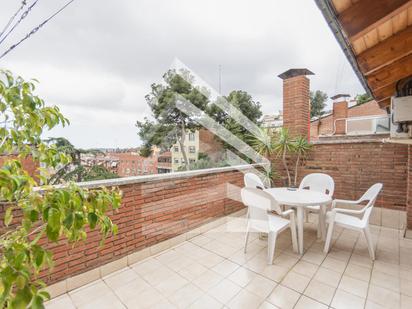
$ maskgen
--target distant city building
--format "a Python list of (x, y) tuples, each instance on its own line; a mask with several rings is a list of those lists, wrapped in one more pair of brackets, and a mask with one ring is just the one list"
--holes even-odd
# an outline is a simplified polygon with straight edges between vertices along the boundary
[(166, 151), (166, 152), (161, 153), (158, 155), (158, 159), (157, 168), (159, 174), (169, 173), (172, 172), (172, 155), (170, 151)]
[[(222, 151), (222, 146), (215, 138), (214, 134), (205, 129), (203, 129), (193, 132), (188, 132), (186, 135), (184, 145), (185, 150), (188, 161), (189, 164), (194, 163), (198, 160), (200, 153), (207, 155), (211, 160), (215, 160), (221, 157)], [(172, 171), (178, 171), (180, 167), (184, 166), (185, 162), (179, 143), (175, 143), (170, 149), (171, 155), (171, 161)]]
[(281, 128), (283, 125), (283, 115), (282, 111), (277, 112), (279, 113), (272, 114), (268, 114), (263, 116), (261, 122), (262, 123), (261, 126), (265, 128), (275, 128), (273, 129)]

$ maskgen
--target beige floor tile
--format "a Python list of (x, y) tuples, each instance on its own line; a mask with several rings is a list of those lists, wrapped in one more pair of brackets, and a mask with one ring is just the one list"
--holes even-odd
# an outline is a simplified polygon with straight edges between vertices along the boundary
[(365, 298), (366, 298), (368, 290), (368, 283), (364, 281), (357, 279), (344, 275), (341, 280), (338, 289), (342, 290), (360, 297)]
[(319, 267), (318, 265), (314, 264), (302, 260), (300, 261), (291, 269), (295, 272), (308, 277), (311, 278), (314, 276)]
[(321, 265), (321, 264), (325, 258), (325, 256), (322, 252), (314, 251), (308, 251), (303, 255), (302, 260), (312, 263), (312, 264)]
[(150, 309), (178, 309), (178, 307), (177, 307), (173, 304), (167, 300), (165, 299), (160, 299), (159, 301), (155, 303), (150, 305), (151, 306), (146, 308)]
[(202, 246), (207, 244), (207, 243), (211, 242), (211, 239), (203, 235), (199, 235), (190, 239), (189, 241), (197, 245)]
[(380, 305), (370, 301), (371, 300), (367, 300), (365, 304), (365, 309), (389, 309), (387, 308), (386, 308)]
[(178, 290), (186, 285), (190, 281), (188, 281), (181, 276), (176, 273), (174, 273), (171, 275), (166, 279), (160, 282), (155, 285), (155, 288), (159, 291), (166, 297), (168, 297)]
[(329, 285), (335, 288), (338, 286), (341, 278), (341, 274), (337, 272), (330, 270), (326, 268), (320, 267), (315, 275), (313, 279), (314, 279)]
[(139, 278), (139, 276), (135, 271), (130, 268), (126, 268), (124, 269), (119, 271), (111, 274), (103, 278), (105, 282), (111, 289), (115, 290), (121, 287), (134, 280)]
[(186, 267), (178, 271), (179, 274), (186, 279), (190, 281), (192, 281), (200, 276), (208, 270), (206, 267), (196, 262), (194, 262), (187, 265), (186, 266)]
[(153, 258), (149, 258), (147, 259), (132, 265), (130, 267), (134, 270), (140, 275), (142, 276), (157, 270), (158, 269), (163, 266), (159, 261)]
[(176, 272), (177, 272), (185, 268), (186, 268), (187, 265), (192, 263), (193, 261), (193, 260), (187, 257), (181, 256), (180, 257), (168, 263), (165, 263), (164, 265), (169, 268)]
[(253, 278), (251, 282), (249, 282), (245, 289), (263, 298), (266, 298), (273, 290), (277, 284), (277, 283), (264, 277), (260, 275), (255, 275), (257, 276)]
[(201, 297), (204, 293), (202, 290), (193, 284), (192, 285), (191, 283), (186, 285), (174, 293), (168, 298), (170, 302), (179, 308), (186, 308), (189, 306)]
[(74, 309), (76, 308), (73, 303), (71, 299), (68, 294), (64, 294), (62, 295), (57, 297), (45, 303), (45, 308), (48, 309)]
[(126, 301), (132, 300), (137, 294), (139, 294), (148, 289), (155, 289), (152, 287), (142, 279), (141, 278), (137, 278), (130, 282), (122, 286), (115, 290), (114, 290), (116, 294), (121, 300)]
[(302, 296), (294, 308), (297, 309), (326, 309), (329, 307), (324, 304), (318, 302), (305, 296)]
[(191, 305), (189, 308), (196, 309), (200, 309), (223, 308), (223, 304), (219, 303), (217, 300), (210, 296), (206, 294), (205, 294)]
[(335, 288), (332, 287), (326, 284), (316, 280), (312, 280), (304, 292), (304, 296), (305, 295), (315, 300), (324, 304), (329, 305), (331, 302), (335, 292)]
[(69, 292), (69, 294), (73, 302), (76, 307), (80, 307), (86, 304), (102, 297), (106, 295), (111, 293), (110, 288), (101, 280), (100, 280), (88, 285)]
[(258, 272), (260, 274), (265, 277), (278, 283), (281, 282), (286, 275), (288, 273), (289, 269), (281, 266), (275, 265), (267, 265), (262, 271)]
[(211, 268), (215, 266), (225, 260), (225, 258), (214, 253), (208, 252), (206, 255), (196, 261), (201, 264), (207, 268)]
[(164, 266), (162, 266), (157, 269), (149, 273), (142, 274), (142, 278), (147, 281), (150, 285), (154, 286), (166, 280), (167, 280), (177, 273)]
[(357, 265), (363, 267), (367, 268), (372, 269), (373, 263), (369, 256), (364, 256), (356, 254), (352, 254), (351, 258), (350, 258), (349, 262)]
[(273, 264), (287, 268), (291, 268), (299, 261), (300, 257), (297, 257), (282, 253), (279, 256), (274, 259)]
[(279, 309), (279, 307), (277, 307), (269, 302), (268, 301), (264, 301), (259, 307), (259, 309)]
[(206, 292), (219, 283), (223, 278), (222, 276), (216, 273), (211, 270), (207, 270), (207, 271), (194, 280), (192, 282), (201, 289)]
[(102, 309), (126, 309), (126, 308), (115, 295), (115, 294), (111, 293), (104, 295), (104, 296), (89, 302), (81, 306), (77, 307), (79, 309), (93, 309), (97, 308)]
[(242, 309), (246, 308), (251, 309), (258, 308), (263, 301), (263, 299), (252, 293), (244, 289), (241, 291), (229, 302), (228, 307), (232, 309)]
[(400, 288), (401, 294), (403, 294), (412, 297), (412, 281), (412, 277), (409, 277), (410, 280), (403, 278), (401, 278)]
[(399, 292), (400, 290), (400, 280), (399, 276), (394, 277), (394, 276), (389, 275), (382, 272), (373, 270), (372, 272), (371, 283), (375, 285), (380, 286), (393, 291), (395, 292)]
[(360, 266), (352, 263), (349, 263), (346, 269), (345, 270), (344, 275), (350, 276), (350, 277), (358, 279), (369, 283), (371, 275), (371, 271), (369, 268)]
[(398, 277), (400, 276), (400, 268), (399, 264), (396, 264), (386, 263), (379, 260), (376, 260), (374, 263), (373, 267), (373, 271), (379, 271), (379, 272), (387, 274), (391, 276)]
[(405, 295), (401, 295), (401, 309), (408, 309), (412, 308), (412, 297)]
[(256, 273), (253, 272), (243, 267), (240, 267), (228, 277), (228, 278), (236, 284), (242, 287), (246, 287), (256, 276)]
[(212, 270), (221, 275), (224, 277), (226, 277), (230, 275), (232, 273), (238, 268), (239, 268), (239, 265), (226, 259), (227, 260), (225, 260), (218, 264), (213, 267)]
[(384, 288), (373, 284), (370, 284), (368, 294), (368, 300), (369, 300), (382, 306), (390, 308), (398, 308), (400, 305), (400, 294)]
[(155, 304), (157, 304), (161, 303), (165, 300), (164, 296), (162, 296), (160, 292), (159, 292), (155, 289), (151, 287), (150, 287), (138, 293), (136, 292), (131, 295), (129, 293), (127, 298), (123, 298), (119, 293), (117, 293), (123, 304), (125, 304), (127, 308), (153, 308)]
[(331, 304), (331, 308), (332, 307), (336, 309), (360, 309), (364, 308), (365, 300), (365, 299), (338, 289), (336, 292)]
[(215, 286), (209, 290), (208, 294), (216, 299), (221, 303), (226, 304), (237, 294), (240, 292), (241, 289), (242, 288), (231, 281), (227, 279), (224, 279)]
[(307, 277), (299, 274), (292, 271), (290, 271), (282, 281), (281, 284), (298, 292), (301, 293), (303, 292), (309, 283), (310, 279), (310, 278)]
[(298, 300), (300, 296), (300, 294), (293, 290), (288, 288), (281, 285), (278, 285), (274, 290), (269, 296), (267, 300), (279, 308), (284, 309), (291, 309), (294, 307)]
[(330, 269), (337, 272), (343, 273), (346, 267), (347, 263), (346, 261), (341, 261), (343, 260), (336, 259), (330, 256), (327, 256), (321, 265), (322, 267)]

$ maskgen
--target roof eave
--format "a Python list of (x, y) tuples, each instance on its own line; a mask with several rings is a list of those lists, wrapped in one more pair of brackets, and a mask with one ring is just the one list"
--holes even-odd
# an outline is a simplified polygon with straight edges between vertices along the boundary
[(323, 15), (334, 35), (345, 55), (351, 65), (363, 87), (369, 95), (374, 96), (365, 78), (361, 72), (357, 62), (356, 57), (346, 37), (343, 32), (340, 24), (336, 16), (334, 9), (328, 0), (315, 0), (316, 3)]

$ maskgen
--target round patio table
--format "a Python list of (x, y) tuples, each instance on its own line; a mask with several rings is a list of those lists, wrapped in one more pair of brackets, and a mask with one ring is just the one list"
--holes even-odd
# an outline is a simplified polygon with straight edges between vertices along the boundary
[(288, 188), (282, 187), (280, 188), (273, 188), (265, 189), (265, 191), (272, 195), (279, 204), (289, 206), (296, 208), (297, 212), (297, 229), (299, 249), (299, 253), (303, 255), (303, 236), (304, 214), (304, 208), (307, 206), (320, 206), (320, 217), (321, 223), (322, 237), (324, 238), (325, 229), (324, 224), (324, 219), (326, 211), (326, 206), (332, 202), (332, 198), (324, 193), (311, 190), (303, 189), (294, 189), (292, 190)]

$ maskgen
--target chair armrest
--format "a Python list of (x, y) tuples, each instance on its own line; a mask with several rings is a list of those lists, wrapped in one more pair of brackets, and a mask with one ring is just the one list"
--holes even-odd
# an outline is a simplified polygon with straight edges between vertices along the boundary
[(282, 213), (281, 215), (284, 217), (287, 216), (294, 216), (294, 211), (293, 209), (289, 209), (283, 212)]
[(338, 213), (355, 214), (361, 214), (365, 211), (366, 207), (365, 208), (358, 210), (345, 209), (339, 208), (333, 208), (332, 211), (334, 214)]
[(336, 204), (351, 205), (357, 205), (361, 202), (358, 200), (355, 201), (349, 200), (336, 199), (332, 201), (332, 209), (336, 207)]

